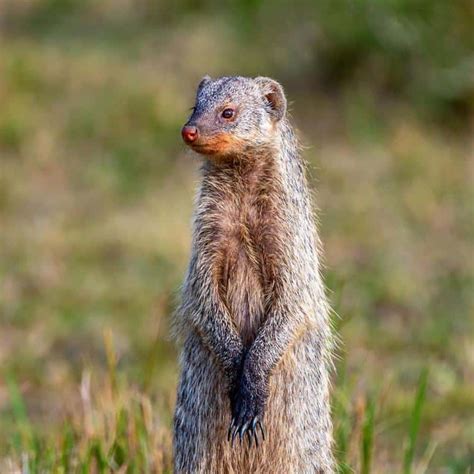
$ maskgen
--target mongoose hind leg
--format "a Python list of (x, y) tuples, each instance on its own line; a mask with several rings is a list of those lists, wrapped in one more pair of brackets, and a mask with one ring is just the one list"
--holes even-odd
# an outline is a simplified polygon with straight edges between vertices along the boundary
[(174, 440), (175, 474), (184, 474), (233, 473), (225, 466), (231, 466), (226, 454), (227, 444), (227, 428), (230, 418), (229, 400), (223, 379), (219, 374), (219, 370), (207, 349), (203, 347), (197, 335), (192, 334), (185, 343), (181, 362), (183, 369), (178, 390), (177, 408), (174, 421)]

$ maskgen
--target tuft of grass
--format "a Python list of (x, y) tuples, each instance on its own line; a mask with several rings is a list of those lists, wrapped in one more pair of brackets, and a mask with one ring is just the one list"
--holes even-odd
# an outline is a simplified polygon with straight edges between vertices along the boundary
[(415, 448), (421, 421), (421, 415), (426, 396), (427, 383), (428, 379), (428, 369), (424, 368), (420, 376), (417, 391), (411, 415), (409, 433), (405, 449), (403, 469), (404, 474), (411, 474), (415, 455)]
[(13, 375), (7, 374), (6, 379), (12, 414), (17, 427), (17, 429), (11, 439), (11, 443), (16, 450), (20, 451), (22, 446), (31, 446), (32, 442), (32, 428), (28, 416), (25, 404), (19, 388)]
[(375, 414), (376, 404), (373, 395), (367, 398), (364, 417), (364, 421), (362, 429), (361, 452), (361, 474), (370, 474), (371, 470), (372, 458), (374, 442), (374, 436)]
[(116, 355), (111, 333), (105, 330), (104, 335), (108, 360), (108, 374), (93, 381), (93, 373), (88, 370), (84, 371), (80, 388), (80, 399), (64, 421), (64, 428), (52, 437), (35, 431), (29, 420), (27, 406), (15, 380), (11, 375), (7, 379), (10, 398), (11, 410), (15, 420), (16, 430), (11, 442), (13, 456), (7, 465), (9, 470), (25, 472), (32, 474), (60, 472), (65, 473), (71, 472), (88, 473), (128, 472), (133, 473), (150, 472), (171, 473), (171, 440), (169, 427), (165, 425), (157, 415), (153, 401), (124, 380), (119, 378), (115, 368)]

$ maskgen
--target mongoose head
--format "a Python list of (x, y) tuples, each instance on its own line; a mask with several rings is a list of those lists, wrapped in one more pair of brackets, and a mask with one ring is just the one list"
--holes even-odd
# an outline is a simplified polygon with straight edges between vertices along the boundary
[(285, 117), (287, 102), (281, 85), (272, 79), (264, 77), (251, 78), (239, 77), (222, 77), (214, 80), (207, 76), (201, 80), (197, 90), (195, 105), (192, 110), (192, 114), (182, 130), (183, 141), (195, 151), (212, 158), (251, 156), (257, 152), (274, 146), (277, 124)]

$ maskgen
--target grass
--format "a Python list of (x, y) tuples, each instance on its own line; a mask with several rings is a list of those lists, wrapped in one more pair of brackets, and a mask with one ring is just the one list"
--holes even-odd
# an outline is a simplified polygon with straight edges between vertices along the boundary
[[(91, 371), (84, 370), (79, 390), (80, 396), (80, 410), (70, 414), (53, 438), (39, 435), (28, 418), (26, 406), (16, 381), (11, 377), (7, 380), (13, 417), (17, 427), (11, 446), (14, 456), (3, 460), (3, 467), (12, 471), (25, 472), (125, 472), (129, 473), (150, 472), (171, 472), (172, 467), (170, 434), (156, 415), (150, 398), (132, 387), (124, 380), (118, 381), (115, 369), (115, 352), (110, 333), (105, 333), (104, 338), (108, 356), (108, 370), (106, 379), (99, 384), (93, 383)], [(360, 472), (364, 474), (374, 472), (371, 468), (376, 435), (376, 413), (380, 400), (374, 396), (369, 395), (359, 404), (357, 420), (354, 424), (346, 413), (335, 410), (337, 424), (345, 423), (348, 429), (342, 433), (337, 429), (337, 450), (340, 473), (353, 472), (346, 450), (349, 444), (360, 443)], [(408, 429), (403, 469), (404, 474), (413, 472), (416, 443), (427, 385), (428, 373), (425, 369), (421, 374)], [(433, 454), (427, 455), (428, 463)], [(426, 468), (415, 472), (426, 472)]]
[(409, 435), (405, 452), (404, 463), (404, 474), (410, 474), (412, 471), (415, 453), (416, 442), (420, 426), (422, 410), (426, 395), (426, 391), (428, 376), (428, 371), (424, 370), (421, 375), (410, 422), (410, 426)]
[(369, 474), (371, 471), (374, 430), (375, 416), (375, 403), (373, 399), (369, 397), (366, 404), (364, 420), (362, 431), (361, 456), (361, 474)]
[(4, 469), (14, 472), (79, 472), (84, 473), (125, 472), (130, 473), (153, 472), (171, 472), (171, 444), (169, 431), (154, 411), (152, 400), (119, 377), (114, 368), (115, 352), (110, 334), (104, 336), (108, 357), (108, 369), (106, 379), (100, 382), (95, 381), (91, 370), (83, 370), (79, 391), (78, 406), (69, 413), (53, 437), (35, 431), (28, 417), (21, 393), (14, 379), (9, 379), (9, 391), (14, 421), (18, 429), (16, 438), (12, 440), (11, 449), (13, 456), (5, 458), (3, 462)]
[[(155, 415), (151, 399), (129, 385), (116, 371), (116, 354), (111, 333), (106, 331), (104, 338), (107, 356), (107, 376), (101, 383), (93, 382), (91, 370), (84, 370), (79, 390), (80, 398), (80, 409), (69, 414), (62, 427), (53, 438), (39, 435), (29, 420), (25, 403), (15, 379), (11, 376), (7, 379), (12, 413), (17, 428), (11, 441), (12, 452), (17, 457), (3, 459), (5, 469), (22, 472), (138, 472), (172, 472), (170, 431), (164, 427), (163, 422)], [(355, 441), (360, 444), (360, 473), (367, 474), (373, 472), (371, 468), (376, 435), (376, 411), (380, 404), (380, 398), (373, 395), (368, 395), (358, 403), (356, 421), (352, 422), (348, 413), (335, 410), (335, 417), (339, 426), (336, 432), (339, 473), (354, 472), (349, 460), (347, 448)], [(403, 469), (404, 474), (413, 472), (416, 442), (426, 393), (428, 374), (427, 370), (422, 371), (409, 422)], [(342, 423), (347, 429), (341, 431)]]
[[(190, 224), (197, 165), (180, 144), (179, 130), (192, 104), (195, 85), (202, 75), (232, 72), (274, 75), (285, 83), (293, 119), (300, 128), (320, 216), (320, 231), (325, 249), (325, 277), (335, 312), (334, 325), (341, 341), (335, 364), (332, 402), (339, 472), (470, 473), (474, 464), (474, 369), (473, 348), (474, 312), (473, 211), (471, 110), (464, 108), (448, 126), (429, 119), (408, 96), (374, 93), (370, 76), (356, 69), (339, 86), (329, 87), (299, 54), (293, 61), (283, 60), (292, 53), (282, 33), (275, 40), (275, 48), (264, 54), (258, 41), (252, 51), (226, 17), (192, 13), (163, 25), (115, 15), (112, 4), (96, 3), (98, 24), (78, 12), (60, 14), (53, 3), (36, 1), (35, 16), (15, 16), (3, 33), (0, 70), (0, 472), (170, 472), (172, 412), (178, 371), (176, 350), (169, 338), (169, 323), (189, 254)], [(297, 28), (299, 34), (312, 39), (311, 30)], [(327, 44), (315, 52), (327, 58)]]

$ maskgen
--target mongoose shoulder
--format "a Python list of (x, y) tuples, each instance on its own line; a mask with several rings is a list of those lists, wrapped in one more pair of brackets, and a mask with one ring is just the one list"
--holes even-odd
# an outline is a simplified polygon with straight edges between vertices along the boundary
[[(333, 472), (328, 370), (331, 344), (327, 304), (319, 269), (319, 247), (304, 168), (295, 135), (287, 119), (287, 102), (281, 85), (269, 78), (224, 77), (214, 80), (206, 76), (199, 85), (191, 116), (182, 130), (183, 140), (203, 158), (202, 177), (194, 214), (192, 255), (183, 287), (182, 302), (176, 317), (176, 329), (181, 341), (181, 376), (176, 407), (174, 441), (175, 473), (234, 472), (287, 473)], [(241, 442), (234, 446), (236, 436)]]

